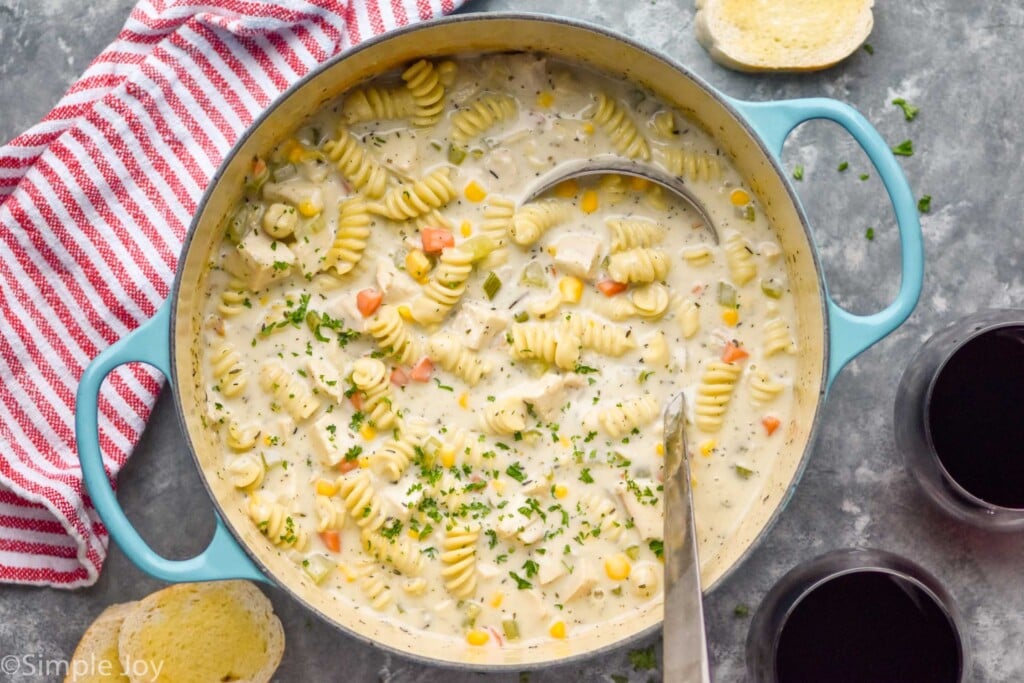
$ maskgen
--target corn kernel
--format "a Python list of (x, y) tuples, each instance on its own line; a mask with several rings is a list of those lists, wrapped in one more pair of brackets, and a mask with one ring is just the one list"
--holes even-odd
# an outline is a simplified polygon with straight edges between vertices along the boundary
[(558, 499), (564, 499), (568, 495), (568, 491), (567, 487), (561, 484), (554, 485), (553, 493), (554, 497)]
[(300, 143), (293, 138), (285, 142), (282, 149), (283, 155), (289, 163), (297, 163), (302, 160), (304, 151)]
[(567, 199), (573, 198), (578, 194), (579, 188), (578, 182), (574, 179), (570, 179), (558, 184), (554, 189), (554, 193), (556, 197)]
[(405, 259), (405, 264), (408, 274), (414, 279), (418, 281), (423, 281), (429, 273), (431, 264), (429, 259), (423, 251), (419, 249), (413, 249), (408, 252)]
[(469, 644), (475, 646), (481, 646), (486, 644), (490, 637), (488, 632), (474, 628), (467, 633), (466, 639)]
[(368, 469), (371, 465), (369, 457), (363, 456), (358, 459), (358, 464), (360, 469)]
[(452, 468), (455, 464), (455, 451), (449, 446), (443, 446), (439, 451), (440, 459), (442, 466), (446, 468)]
[(308, 201), (299, 202), (298, 210), (301, 215), (308, 218), (316, 216), (321, 212), (321, 208), (312, 202)]
[(356, 574), (347, 563), (343, 562), (339, 562), (337, 566), (347, 583), (348, 582), (353, 582), (357, 578)]
[(368, 441), (373, 440), (376, 436), (376, 429), (372, 426), (366, 423), (363, 423), (360, 428), (360, 433), (364, 440)]
[(328, 496), (332, 496), (336, 494), (338, 490), (338, 486), (333, 482), (322, 479), (318, 479), (316, 483), (316, 493), (319, 495)]
[(554, 245), (549, 245), (546, 249), (549, 255), (549, 256), (554, 257), (557, 255), (557, 247)]
[(751, 199), (749, 194), (745, 191), (737, 188), (732, 191), (730, 195), (730, 201), (735, 206), (743, 206), (750, 203)]
[(656, 444), (655, 450), (657, 455), (659, 456), (663, 456), (664, 454), (664, 444), (660, 442)]
[(631, 189), (638, 192), (647, 189), (649, 182), (647, 179), (637, 176), (631, 176), (629, 181)]
[(494, 478), (491, 482), (492, 486), (499, 495), (503, 495), (505, 488), (505, 482)]
[(571, 442), (569, 438), (563, 435), (559, 437), (559, 443), (562, 447), (566, 447), (566, 448), (570, 446)]
[(552, 93), (548, 91), (545, 91), (538, 94), (536, 100), (537, 105), (543, 108), (547, 108), (551, 107), (554, 101), (554, 97)]
[(400, 305), (397, 310), (401, 318), (407, 322), (413, 322), (413, 318), (412, 314), (411, 309), (408, 305)]
[(263, 440), (265, 445), (269, 446), (273, 445), (274, 441), (273, 437), (269, 434), (264, 436)]
[(490, 605), (494, 608), (499, 608), (503, 602), (505, 596), (503, 592), (499, 591), (492, 596), (490, 601)]
[(554, 638), (559, 639), (564, 639), (566, 636), (566, 627), (564, 621), (558, 621), (551, 625), (549, 630), (549, 634)]
[(617, 553), (606, 558), (604, 564), (605, 572), (610, 579), (618, 581), (624, 580), (629, 577), (631, 569), (631, 565), (627, 556), (623, 553)]
[(739, 321), (739, 314), (738, 310), (730, 308), (723, 311), (721, 317), (725, 324), (731, 327), (735, 327)]
[(458, 405), (464, 409), (468, 409), (469, 399), (469, 395), (467, 392), (463, 392), (458, 399)]
[(585, 191), (582, 198), (580, 207), (583, 212), (589, 214), (597, 210), (599, 205), (597, 192), (591, 189)]
[(464, 194), (466, 199), (472, 202), (481, 202), (487, 195), (486, 191), (474, 180), (465, 185)]
[(261, 306), (265, 306), (268, 304), (269, 300), (269, 296), (263, 295), (265, 296), (260, 297), (259, 301)]
[(463, 237), (469, 237), (472, 233), (472, 226), (469, 221), (463, 221), (460, 226), (460, 232)]
[(580, 279), (573, 276), (562, 277), (559, 283), (559, 288), (563, 301), (571, 303), (578, 303), (581, 298), (583, 290), (583, 283)]
[(413, 540), (420, 540), (420, 533), (417, 529), (410, 528), (407, 532), (408, 537)]
[(592, 122), (585, 122), (581, 127), (584, 134), (591, 135), (595, 132), (595, 128)]
[(714, 450), (717, 444), (715, 439), (708, 439), (704, 441), (699, 445), (700, 454), (705, 457), (709, 457)]

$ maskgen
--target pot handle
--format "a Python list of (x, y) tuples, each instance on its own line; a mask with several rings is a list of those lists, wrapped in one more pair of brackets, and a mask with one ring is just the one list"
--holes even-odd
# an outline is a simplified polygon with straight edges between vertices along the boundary
[(112, 537), (125, 554), (141, 569), (159, 579), (172, 582), (238, 579), (268, 581), (235, 540), (217, 515), (214, 535), (206, 549), (197, 556), (186, 560), (169, 560), (156, 553), (142, 538), (128, 519), (117, 500), (102, 460), (98, 429), (98, 411), (99, 391), (104, 378), (117, 367), (129, 362), (144, 362), (170, 377), (170, 358), (169, 339), (171, 303), (164, 303), (152, 318), (105, 350), (86, 368), (77, 390), (75, 418), (77, 446), (85, 483), (93, 504)]
[(830, 348), (827, 386), (831, 385), (836, 376), (848, 362), (899, 326), (912, 312), (919, 298), (923, 282), (924, 258), (921, 229), (916, 203), (907, 180), (889, 147), (875, 128), (854, 108), (842, 102), (825, 98), (815, 98), (769, 102), (748, 102), (729, 98), (730, 102), (747, 120), (777, 160), (781, 157), (784, 141), (795, 127), (809, 120), (826, 119), (839, 124), (859, 143), (879, 174), (893, 206), (899, 230), (902, 262), (900, 290), (894, 300), (882, 310), (870, 315), (855, 315), (841, 308), (828, 293), (827, 283), (823, 283), (827, 301), (830, 330)]

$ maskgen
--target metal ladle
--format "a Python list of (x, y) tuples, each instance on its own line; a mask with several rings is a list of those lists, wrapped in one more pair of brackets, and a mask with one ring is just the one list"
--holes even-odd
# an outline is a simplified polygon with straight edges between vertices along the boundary
[(612, 155), (600, 155), (593, 157), (567, 161), (556, 166), (536, 179), (525, 194), (524, 203), (536, 198), (559, 184), (568, 180), (586, 176), (612, 174), (628, 175), (645, 179), (669, 190), (686, 202), (697, 213), (716, 244), (720, 243), (719, 236), (702, 201), (694, 195), (681, 177), (675, 176), (651, 164)]

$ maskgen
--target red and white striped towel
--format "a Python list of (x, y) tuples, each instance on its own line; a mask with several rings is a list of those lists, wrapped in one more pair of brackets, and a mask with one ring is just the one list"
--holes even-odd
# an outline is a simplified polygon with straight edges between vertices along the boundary
[[(315, 65), (374, 34), (453, 11), (466, 0), (296, 0), (272, 3), (253, 0), (144, 0), (135, 7), (116, 41), (105, 49), (42, 122), (0, 149), (0, 581), (66, 587), (88, 586), (96, 580), (106, 554), (108, 534), (83, 495), (83, 483), (75, 448), (73, 416), (76, 385), (87, 363), (103, 349), (150, 317), (167, 296), (184, 234), (207, 182), (234, 141), (275, 97)], [(101, 395), (101, 439), (106, 467), (112, 480), (130, 455), (158, 394), (162, 380), (152, 372), (134, 366), (111, 375)]]

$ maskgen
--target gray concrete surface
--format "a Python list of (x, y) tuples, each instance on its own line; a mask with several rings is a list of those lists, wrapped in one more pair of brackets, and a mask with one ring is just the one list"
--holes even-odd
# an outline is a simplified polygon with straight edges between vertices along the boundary
[[(705, 600), (716, 682), (744, 682), (744, 644), (750, 617), (735, 616), (737, 604), (755, 609), (767, 589), (791, 566), (835, 547), (866, 546), (897, 551), (928, 568), (950, 589), (964, 613), (975, 656), (975, 681), (1024, 681), (1024, 589), (1024, 535), (990, 535), (947, 521), (929, 507), (901, 467), (892, 438), (892, 404), (898, 379), (909, 356), (931, 332), (959, 316), (985, 306), (1019, 306), (1024, 299), (1020, 194), (1024, 189), (1022, 104), (1024, 4), (937, 0), (876, 3), (871, 55), (862, 49), (839, 67), (817, 74), (752, 76), (732, 73), (711, 62), (693, 38), (691, 0), (614, 3), (596, 0), (473, 0), (466, 9), (544, 11), (585, 19), (623, 32), (671, 55), (727, 94), (755, 100), (824, 95), (847, 101), (860, 109), (892, 144), (912, 138), (916, 154), (900, 161), (918, 195), (932, 195), (931, 212), (922, 217), (927, 254), (926, 283), (919, 308), (901, 329), (855, 361), (837, 380), (821, 416), (820, 433), (803, 480), (785, 513), (745, 564)], [(858, 174), (870, 171), (866, 158), (837, 127), (816, 123), (803, 126), (786, 144), (785, 166), (804, 165), (805, 180), (797, 185), (814, 227), (834, 296), (853, 311), (866, 312), (883, 306), (898, 288), (898, 245), (889, 205), (875, 176), (860, 182)], [(7, 139), (40, 117), (118, 29), (133, 4), (125, 0), (0, 0), (0, 137)], [(358, 643), (309, 615), (282, 593), (268, 589), (287, 630), (288, 647), (277, 679), (281, 681), (501, 682), (610, 681), (613, 673), (635, 681), (660, 680), (657, 670), (633, 670), (625, 647), (579, 666), (558, 667), (528, 675), (481, 675), (421, 667)], [(168, 395), (163, 397), (142, 443), (120, 479), (120, 498), (153, 546), (172, 556), (185, 557), (202, 548), (212, 531), (211, 508), (186, 453)], [(162, 585), (138, 571), (115, 547), (97, 585), (75, 592), (0, 586), (0, 652), (57, 661), (68, 656), (87, 624), (109, 603), (138, 598)], [(912, 123), (889, 101), (899, 95), (922, 108)], [(661, 651), (658, 637), (640, 643)], [(45, 680), (23, 675), (8, 678), (3, 681)], [(845, 159), (851, 170), (839, 174), (836, 166)], [(867, 227), (874, 227), (875, 240), (864, 239)]]

